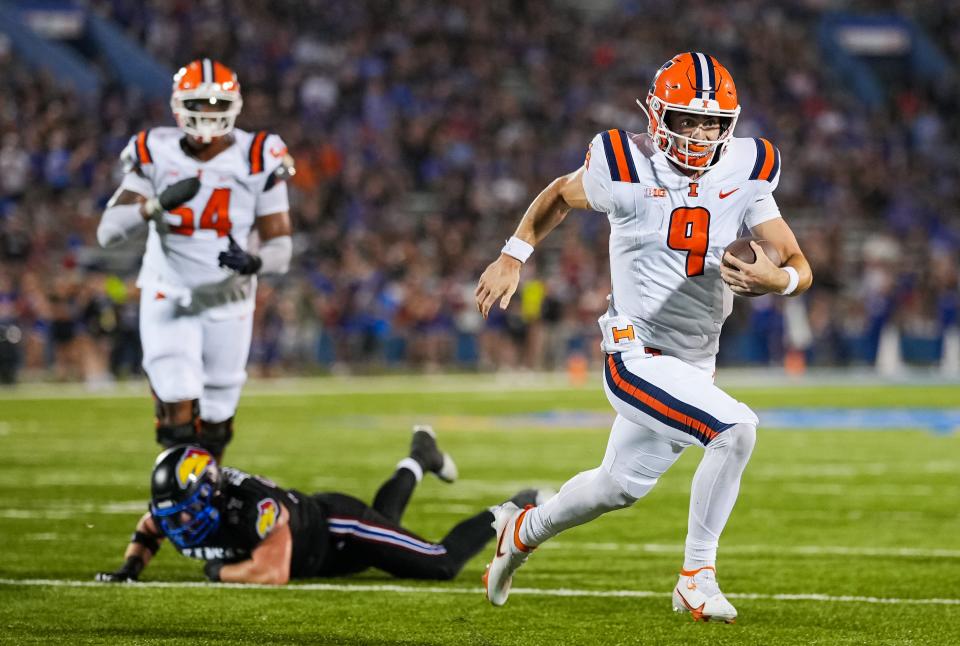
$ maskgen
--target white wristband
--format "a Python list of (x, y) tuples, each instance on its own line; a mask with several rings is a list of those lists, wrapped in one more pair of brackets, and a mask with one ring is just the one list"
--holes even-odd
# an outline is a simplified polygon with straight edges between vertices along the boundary
[(504, 246), (501, 250), (501, 253), (508, 255), (518, 260), (522, 263), (526, 262), (534, 251), (534, 247), (525, 241), (515, 236), (507, 240)]
[(795, 291), (799, 283), (799, 275), (796, 269), (791, 266), (785, 266), (780, 268), (787, 272), (789, 276), (789, 280), (788, 284), (784, 290), (779, 293), (782, 295), (790, 295)]

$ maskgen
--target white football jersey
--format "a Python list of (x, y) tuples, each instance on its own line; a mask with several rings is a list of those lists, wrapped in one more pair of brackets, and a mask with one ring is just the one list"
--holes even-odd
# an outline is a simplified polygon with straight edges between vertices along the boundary
[(601, 320), (605, 352), (618, 352), (638, 342), (712, 371), (722, 324), (731, 311), (733, 294), (721, 279), (719, 270), (724, 249), (737, 238), (742, 226), (752, 227), (781, 215), (772, 194), (779, 181), (780, 153), (765, 139), (733, 138), (722, 157), (705, 174), (694, 180), (680, 172), (652, 142), (648, 134), (637, 135), (614, 129), (597, 134), (589, 146), (583, 179), (586, 196), (593, 209), (607, 213), (611, 228), (609, 244), (612, 292), (609, 311)]
[(237, 129), (232, 130), (234, 144), (205, 163), (189, 155), (180, 147), (184, 134), (177, 128), (160, 127), (141, 132), (131, 138), (121, 157), (127, 171), (120, 187), (148, 197), (158, 195), (168, 186), (182, 179), (199, 176), (202, 187), (193, 199), (165, 214), (163, 226), (150, 225), (139, 284), (161, 287), (177, 293), (186, 302), (205, 296), (208, 302), (252, 300), (256, 280), (250, 276), (240, 276), (229, 270), (218, 266), (218, 254), (228, 248), (228, 233), (243, 248), (247, 247), (249, 235), (257, 217), (289, 210), (286, 185), (275, 174), (287, 155), (287, 148), (279, 137), (264, 131), (252, 133)]

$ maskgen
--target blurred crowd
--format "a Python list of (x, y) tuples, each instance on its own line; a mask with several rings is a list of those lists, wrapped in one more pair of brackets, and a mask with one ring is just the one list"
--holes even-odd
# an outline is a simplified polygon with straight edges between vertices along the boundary
[[(265, 1), (93, 0), (90, 6), (113, 20), (171, 70), (198, 56), (215, 56), (238, 71), (245, 99), (238, 127), (272, 129), (285, 139), (298, 165), (291, 187), (295, 240), (295, 265), (284, 279), (260, 284), (251, 367), (260, 372), (448, 367), (552, 369), (597, 362), (597, 321), (609, 290), (606, 219), (594, 213), (575, 212), (533, 256), (513, 304), (483, 322), (472, 303), (475, 282), (538, 191), (553, 178), (577, 168), (594, 133), (612, 127), (644, 132), (646, 125), (637, 106), (658, 66), (678, 51), (708, 50), (734, 74), (743, 108), (736, 135), (769, 137), (782, 152), (782, 177), (776, 197), (812, 263), (816, 286), (801, 299), (740, 299), (726, 329), (720, 362), (773, 364), (792, 350), (813, 365), (873, 363), (882, 329), (899, 328), (908, 360), (936, 362), (945, 329), (956, 324), (960, 186), (958, 87), (953, 76), (933, 87), (909, 83), (891, 87), (887, 109), (865, 110), (815, 45), (819, 2), (798, 2), (783, 6), (751, 0), (685, 2), (682, 20), (670, 0), (597, 2), (585, 9), (575, 2), (443, 2), (348, 0)], [(24, 68), (7, 52), (0, 59), (0, 380), (12, 378), (12, 367), (97, 383), (138, 370), (136, 247), (115, 254), (97, 251), (94, 233), (101, 210), (119, 181), (118, 155), (131, 134), (145, 127), (173, 124), (166, 102), (148, 102), (132, 89), (111, 85), (92, 103)], [(960, 53), (960, 16), (955, 8), (929, 5), (913, 18), (954, 62)]]

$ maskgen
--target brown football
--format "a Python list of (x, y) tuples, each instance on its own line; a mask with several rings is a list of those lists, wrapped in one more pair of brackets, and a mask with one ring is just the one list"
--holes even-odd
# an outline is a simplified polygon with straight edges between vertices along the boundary
[[(781, 266), (781, 261), (780, 254), (771, 242), (751, 236), (745, 236), (736, 240), (726, 247), (725, 253), (729, 253), (744, 262), (752, 264), (757, 261), (756, 254), (749, 243), (753, 241), (758, 243), (774, 265)], [(744, 296), (759, 296), (759, 294), (741, 294)], [(725, 262), (726, 266), (732, 266)]]

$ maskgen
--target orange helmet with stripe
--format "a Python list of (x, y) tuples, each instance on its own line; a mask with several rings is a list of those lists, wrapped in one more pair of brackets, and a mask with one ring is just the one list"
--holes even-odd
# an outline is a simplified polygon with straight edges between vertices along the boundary
[[(711, 55), (698, 52), (686, 52), (674, 56), (659, 69), (654, 78), (644, 104), (637, 100), (648, 116), (648, 131), (654, 142), (673, 162), (682, 167), (695, 170), (703, 170), (722, 153), (731, 139), (740, 110), (736, 89), (730, 73)], [(682, 135), (670, 129), (667, 122), (668, 112), (715, 116), (721, 119), (721, 134), (716, 140), (700, 139)]]
[(185, 133), (207, 143), (218, 137), (225, 136), (231, 132), (242, 107), (239, 81), (236, 74), (229, 68), (215, 60), (205, 58), (195, 60), (183, 67), (174, 75), (171, 107), (178, 125)]

